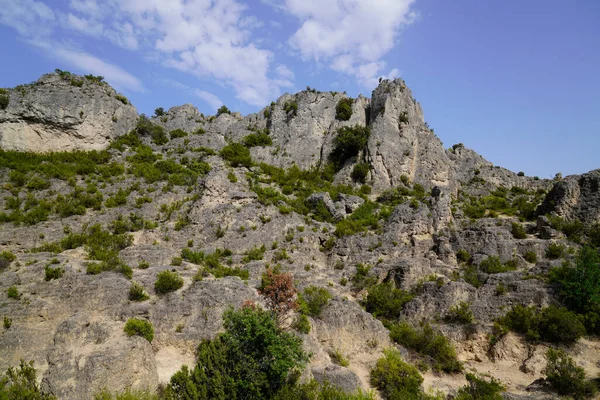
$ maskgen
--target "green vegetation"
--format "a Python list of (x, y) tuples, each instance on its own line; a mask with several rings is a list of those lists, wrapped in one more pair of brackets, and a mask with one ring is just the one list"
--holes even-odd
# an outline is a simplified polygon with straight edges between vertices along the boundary
[(152, 342), (154, 335), (154, 330), (151, 323), (149, 321), (135, 318), (129, 318), (124, 327), (124, 331), (128, 336), (132, 336), (136, 335), (144, 338), (150, 342)]
[(224, 105), (222, 105), (217, 111), (216, 117), (217, 115), (217, 117), (221, 115), (222, 114), (231, 114), (231, 111)]
[(503, 396), (500, 393), (504, 391), (505, 389), (501, 383), (492, 377), (489, 381), (467, 372), (466, 377), (468, 384), (460, 388), (454, 400), (502, 400)]
[(48, 265), (44, 267), (45, 275), (45, 281), (48, 281), (61, 278), (64, 274), (65, 270), (64, 269), (60, 267), (56, 267), (54, 268), (49, 265)]
[(524, 255), (524, 259), (528, 262), (534, 264), (538, 263), (537, 262), (537, 253), (533, 251), (527, 251)]
[(511, 226), (511, 232), (512, 234), (515, 239), (525, 239), (527, 236), (525, 230), (521, 224), (514, 222), (513, 222)]
[(469, 252), (463, 249), (461, 249), (457, 251), (456, 256), (458, 262), (465, 263), (470, 263), (471, 259), (471, 256)]
[(294, 100), (288, 100), (284, 105), (283, 109), (286, 114), (291, 118), (295, 117), (297, 113), (298, 109), (298, 105), (296, 101)]
[(257, 246), (256, 246), (245, 253), (246, 254), (242, 261), (245, 263), (247, 263), (251, 261), (255, 261), (262, 260), (265, 252), (267, 248), (263, 245), (259, 247)]
[(390, 325), (390, 338), (399, 344), (415, 351), (428, 359), (432, 365), (432, 368), (437, 371), (443, 371), (449, 373), (460, 372), (462, 369), (462, 365), (458, 360), (455, 350), (445, 336), (438, 332), (427, 322), (418, 327), (414, 327), (407, 322), (401, 321)]
[[(521, 220), (533, 220), (535, 217), (535, 210), (544, 198), (545, 191), (529, 192), (516, 186), (509, 189), (505, 187), (501, 186), (487, 195), (478, 197), (461, 194), (460, 199), (465, 216), (469, 218), (476, 219), (486, 217), (496, 217), (500, 214), (511, 216), (517, 215)], [(479, 176), (475, 176), (471, 181), (469, 185), (473, 185), (483, 181)]]
[(130, 287), (128, 298), (132, 301), (144, 301), (149, 299), (149, 296), (142, 285), (134, 281)]
[(309, 321), (306, 315), (300, 313), (292, 325), (292, 328), (299, 332), (304, 334), (308, 334), (311, 330), (311, 326)]
[(354, 100), (350, 98), (343, 98), (337, 103), (336, 108), (336, 119), (342, 121), (348, 121), (352, 115), (353, 111), (352, 112), (352, 107)]
[(184, 282), (177, 272), (165, 270), (160, 272), (157, 276), (154, 287), (156, 294), (164, 294), (169, 293), (175, 291), (179, 289), (183, 286)]
[(451, 307), (445, 317), (446, 321), (455, 323), (468, 324), (474, 322), (474, 316), (469, 304), (469, 303), (465, 302), (461, 302)]
[(21, 298), (21, 294), (19, 292), (17, 287), (13, 285), (7, 288), (7, 294), (8, 298), (15, 299), (17, 300)]
[(319, 317), (331, 298), (331, 293), (326, 289), (312, 285), (305, 288), (302, 293), (298, 295), (298, 300), (300, 311), (301, 313), (315, 317)]
[(5, 110), (8, 106), (10, 101), (10, 97), (9, 96), (7, 93), (0, 93), (0, 109)]
[(279, 398), (278, 393), (292, 393), (302, 389), (294, 388), (298, 375), (308, 359), (302, 350), (300, 339), (278, 327), (273, 314), (255, 307), (249, 306), (236, 311), (230, 308), (223, 315), (225, 331), (213, 340), (203, 340), (197, 350), (197, 365), (191, 370), (185, 366), (172, 377), (166, 389), (167, 399), (193, 398), (228, 399), (241, 398), (264, 399)]
[(586, 333), (585, 327), (577, 315), (563, 307), (550, 306), (540, 311), (533, 306), (527, 307), (520, 305), (516, 305), (502, 317), (498, 319), (498, 323), (502, 326), (508, 329), (525, 335), (528, 340), (533, 341), (538, 341), (540, 340), (552, 343), (557, 343), (570, 344), (575, 342)]
[(223, 250), (216, 248), (215, 252), (207, 255), (203, 252), (196, 252), (188, 248), (184, 248), (181, 252), (181, 257), (190, 262), (198, 265), (202, 265), (202, 267), (195, 276), (195, 280), (199, 280), (211, 273), (216, 278), (222, 278), (228, 276), (237, 276), (243, 279), (249, 279), (249, 272), (245, 269), (225, 266), (221, 264), (221, 258), (228, 257), (232, 255), (231, 251), (227, 249)]
[(330, 156), (331, 161), (333, 162), (337, 170), (341, 169), (347, 160), (358, 155), (361, 150), (363, 150), (367, 143), (370, 135), (370, 128), (356, 125), (353, 127), (343, 127), (338, 129), (334, 141), (334, 148)]
[(159, 117), (164, 115), (165, 113), (164, 109), (163, 107), (159, 107), (155, 109), (154, 114), (155, 116)]
[(371, 384), (379, 390), (383, 398), (387, 400), (418, 400), (428, 398), (421, 387), (423, 379), (418, 370), (414, 367), (403, 361), (399, 351), (394, 349), (384, 351), (384, 357), (379, 359), (375, 367), (371, 370), (370, 377)]
[(565, 246), (561, 244), (555, 243), (551, 243), (548, 248), (545, 254), (547, 258), (552, 259), (558, 259), (564, 257), (566, 254), (567, 250)]
[(366, 162), (362, 162), (355, 165), (351, 173), (351, 176), (353, 180), (361, 183), (366, 183), (366, 179), (368, 174), (370, 170), (370, 164)]
[(9, 266), (16, 258), (16, 257), (12, 252), (8, 251), (3, 251), (1, 252), (0, 253), (0, 272), (1, 272)]
[(393, 321), (399, 318), (402, 309), (406, 303), (413, 299), (413, 295), (403, 290), (395, 288), (393, 282), (390, 282), (378, 284), (370, 287), (366, 298), (363, 304), (366, 310), (375, 317), (384, 320), (389, 320)]
[(94, 400), (159, 400), (159, 396), (146, 390), (136, 390), (126, 389), (124, 392), (113, 394), (106, 390), (104, 390), (94, 396)]
[(170, 132), (169, 134), (171, 139), (175, 139), (185, 137), (189, 134), (181, 129), (176, 129), (171, 131)]
[(131, 104), (129, 102), (129, 101), (124, 95), (120, 94), (116, 94), (115, 97), (116, 99), (125, 105)]
[(362, 392), (360, 389), (355, 393), (350, 394), (326, 381), (320, 385), (317, 381), (313, 380), (306, 383), (285, 386), (274, 396), (274, 400), (353, 400), (376, 400), (372, 393), (366, 392)]
[(336, 229), (334, 233), (337, 237), (341, 237), (351, 235), (368, 230), (369, 229), (375, 230), (379, 228), (379, 219), (384, 218), (384, 216), (378, 211), (379, 207), (377, 204), (370, 201), (366, 201), (348, 217), (340, 221), (336, 225)]
[(551, 385), (554, 390), (563, 396), (567, 396), (576, 400), (580, 400), (593, 397), (597, 391), (597, 387), (591, 382), (587, 381), (584, 369), (576, 365), (573, 359), (561, 350), (557, 350), (550, 348), (546, 354), (547, 365), (544, 371), (547, 380)]
[(272, 139), (267, 132), (261, 132), (253, 133), (248, 135), (243, 138), (242, 142), (244, 146), (249, 148), (259, 146), (263, 147), (272, 145)]
[(0, 376), (0, 399), (5, 400), (57, 400), (53, 395), (43, 392), (37, 383), (36, 372), (33, 361), (27, 362), (21, 359), (19, 368), (9, 367), (6, 373)]
[(243, 167), (250, 168), (253, 164), (253, 162), (248, 148), (243, 145), (239, 143), (231, 143), (224, 147), (219, 153), (219, 154), (224, 160), (228, 161), (231, 166), (234, 167), (245, 166)]
[(479, 269), (484, 272), (489, 274), (493, 274), (502, 273), (515, 270), (516, 266), (513, 262), (501, 263), (499, 256), (489, 256), (480, 262)]

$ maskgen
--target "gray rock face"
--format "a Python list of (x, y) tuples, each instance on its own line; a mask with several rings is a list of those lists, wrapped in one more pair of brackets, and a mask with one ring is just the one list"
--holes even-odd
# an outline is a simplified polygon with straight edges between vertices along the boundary
[(150, 118), (152, 122), (163, 127), (168, 132), (173, 130), (180, 129), (188, 133), (192, 133), (201, 128), (204, 129), (207, 122), (203, 114), (200, 113), (196, 107), (190, 104), (184, 104), (184, 105), (172, 107), (163, 115)]
[(600, 222), (600, 168), (581, 175), (573, 175), (556, 182), (544, 201), (537, 211), (539, 215), (554, 212), (565, 219), (578, 219), (587, 223)]
[(321, 383), (328, 382), (332, 385), (341, 389), (347, 393), (353, 393), (362, 388), (360, 380), (356, 374), (348, 369), (337, 365), (329, 365), (325, 367), (317, 366), (319, 367), (313, 367), (311, 371), (315, 380)]
[(7, 150), (42, 152), (55, 151), (88, 150), (98, 150), (106, 148), (113, 139), (128, 132), (134, 128), (138, 117), (135, 107), (116, 98), (117, 92), (106, 83), (97, 83), (80, 76), (72, 75), (65, 80), (55, 73), (42, 76), (37, 82), (14, 89), (9, 89), (10, 102), (5, 110), (0, 110), (0, 148)]

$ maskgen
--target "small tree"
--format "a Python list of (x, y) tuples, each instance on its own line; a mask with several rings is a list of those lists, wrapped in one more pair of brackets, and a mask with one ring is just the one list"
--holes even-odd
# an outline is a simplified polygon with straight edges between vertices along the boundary
[(572, 358), (561, 350), (557, 350), (550, 348), (546, 354), (547, 365), (544, 371), (547, 377), (547, 380), (558, 393), (562, 395), (568, 395), (577, 400), (591, 397), (597, 391), (592, 383), (587, 381), (584, 369), (576, 365)]
[(166, 113), (165, 112), (163, 107), (159, 107), (155, 109), (155, 116), (158, 117), (162, 116)]
[(224, 105), (222, 105), (217, 111), (217, 116), (220, 116), (222, 114), (231, 114), (231, 111)]
[(42, 391), (37, 383), (36, 376), (36, 371), (33, 365), (33, 361), (27, 362), (21, 359), (19, 369), (9, 367), (5, 375), (0, 377), (0, 399), (5, 400), (19, 399), (38, 400), (56, 400), (56, 397)]
[(297, 309), (298, 305), (296, 301), (296, 297), (297, 291), (294, 285), (292, 275), (288, 273), (278, 273), (270, 268), (263, 274), (261, 285), (258, 292), (265, 297), (269, 308), (275, 312), (278, 317), (279, 321), (290, 311)]

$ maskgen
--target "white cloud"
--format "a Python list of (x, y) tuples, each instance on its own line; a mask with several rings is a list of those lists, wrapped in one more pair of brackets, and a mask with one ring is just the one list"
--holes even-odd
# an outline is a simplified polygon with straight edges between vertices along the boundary
[(90, 19), (84, 18), (80, 18), (70, 13), (66, 17), (66, 23), (70, 28), (80, 32), (81, 33), (95, 37), (101, 36), (104, 31), (104, 28), (102, 24)]
[(287, 12), (300, 20), (301, 26), (289, 40), (290, 45), (297, 50), (303, 59), (329, 63), (329, 67), (339, 72), (354, 75), (362, 86), (372, 86), (385, 68), (385, 63), (380, 59), (394, 47), (400, 30), (414, 21), (416, 14), (410, 9), (415, 0), (333, 0), (324, 8), (322, 0), (284, 0)]
[(28, 37), (38, 37), (47, 35), (51, 32), (56, 18), (54, 12), (47, 6), (44, 3), (32, 0), (21, 0), (17, 1), (11, 0), (0, 0), (0, 23), (11, 27), (17, 30), (21, 36)]
[(224, 104), (218, 97), (213, 94), (209, 92), (197, 89), (194, 93), (197, 96), (203, 100), (210, 105), (212, 109), (216, 111), (218, 108)]

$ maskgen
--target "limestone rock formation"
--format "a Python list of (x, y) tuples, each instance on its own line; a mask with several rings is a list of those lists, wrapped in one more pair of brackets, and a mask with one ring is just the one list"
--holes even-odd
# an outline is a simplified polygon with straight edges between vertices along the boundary
[(44, 75), (34, 83), (7, 90), (9, 102), (5, 109), (0, 109), (0, 148), (8, 150), (41, 152), (83, 150), (100, 150), (106, 148), (112, 140), (130, 131), (135, 125), (138, 117), (136, 109), (129, 101), (104, 82), (95, 77), (86, 78), (61, 71)]

